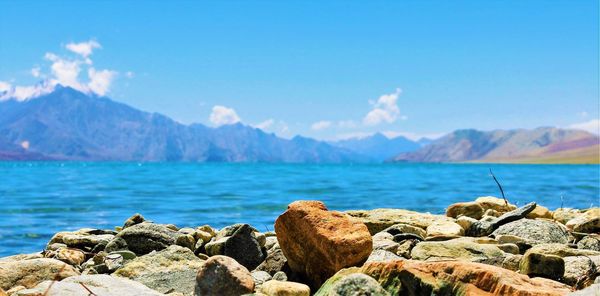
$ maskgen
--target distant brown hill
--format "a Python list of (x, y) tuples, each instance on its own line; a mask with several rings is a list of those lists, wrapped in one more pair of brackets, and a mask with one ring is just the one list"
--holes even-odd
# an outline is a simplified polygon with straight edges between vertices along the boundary
[(395, 157), (392, 161), (417, 162), (490, 162), (513, 163), (599, 163), (600, 145), (600, 137), (581, 130), (572, 130), (546, 127), (530, 130), (521, 129), (513, 130), (480, 131), (476, 130), (459, 130), (449, 134), (416, 151), (402, 154)]

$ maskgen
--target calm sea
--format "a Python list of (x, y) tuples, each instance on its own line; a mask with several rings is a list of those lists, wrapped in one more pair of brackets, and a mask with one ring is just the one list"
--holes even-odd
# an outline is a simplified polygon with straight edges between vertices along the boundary
[(564, 207), (586, 208), (599, 203), (600, 166), (596, 165), (498, 165), (476, 164), (390, 164), (366, 165), (223, 164), (157, 163), (118, 163), (0, 162), (0, 256), (43, 250), (46, 241), (56, 232), (86, 227), (109, 228), (119, 225), (132, 214), (139, 212), (148, 219), (161, 223), (173, 223), (181, 227), (207, 224), (218, 227), (240, 222), (249, 223), (263, 231), (272, 230), (274, 221), (290, 202), (299, 199), (316, 199), (324, 201), (329, 208), (337, 210), (385, 208), (403, 208), (442, 214), (450, 203), (472, 200), (479, 196), (490, 195), (501, 196), (487, 169), (492, 169), (504, 188), (508, 201), (521, 205), (533, 200), (554, 210), (564, 202)]

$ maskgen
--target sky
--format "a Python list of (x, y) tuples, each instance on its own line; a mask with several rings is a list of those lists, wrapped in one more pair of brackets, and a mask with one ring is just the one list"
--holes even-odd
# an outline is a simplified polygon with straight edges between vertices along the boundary
[(471, 128), (486, 130), (549, 126), (583, 128), (598, 134), (600, 128), (599, 77), (599, 9), (597, 0), (565, 1), (210, 1), (0, 1), (3, 13), (0, 19), (0, 90), (27, 100), (58, 83), (111, 98), (148, 112), (162, 113), (184, 124), (200, 123), (212, 126), (241, 122), (287, 138), (298, 134), (319, 139), (338, 139), (381, 132), (389, 136), (436, 137), (456, 129)]

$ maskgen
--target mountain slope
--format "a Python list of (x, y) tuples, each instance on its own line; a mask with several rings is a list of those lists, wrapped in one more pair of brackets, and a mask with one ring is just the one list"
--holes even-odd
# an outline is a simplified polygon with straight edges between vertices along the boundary
[(362, 138), (355, 138), (333, 142), (330, 142), (331, 145), (347, 149), (360, 154), (366, 155), (377, 161), (383, 161), (391, 158), (401, 153), (406, 152), (414, 151), (420, 148), (423, 144), (413, 141), (401, 136), (390, 139), (381, 133), (377, 133), (370, 136)]
[(58, 86), (52, 93), (22, 102), (11, 100), (0, 101), (0, 156), (9, 159), (106, 160), (131, 161), (202, 161), (249, 162), (343, 162), (364, 161), (364, 157), (350, 151), (321, 143), (317, 145), (309, 141), (298, 141), (283, 139), (254, 128), (240, 124), (222, 126), (218, 128), (210, 128), (200, 124), (184, 125), (160, 114), (144, 112), (103, 97), (90, 96), (67, 87)]
[(515, 130), (498, 130), (494, 131), (460, 130), (453, 132), (416, 151), (401, 154), (394, 158), (394, 161), (423, 162), (465, 162), (469, 161), (486, 162), (534, 162), (545, 158), (549, 162), (561, 162), (561, 156), (571, 155), (571, 157), (578, 156), (572, 152), (581, 149), (579, 153), (587, 153), (592, 155), (581, 155), (582, 159), (594, 159), (593, 147), (598, 145), (600, 140), (597, 136), (584, 131), (574, 130), (569, 130), (547, 127), (530, 130), (519, 129)]

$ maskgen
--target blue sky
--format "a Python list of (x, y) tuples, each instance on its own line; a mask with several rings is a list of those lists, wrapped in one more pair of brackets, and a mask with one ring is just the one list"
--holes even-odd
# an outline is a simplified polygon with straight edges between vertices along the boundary
[[(597, 131), (599, 114), (598, 37), (598, 0), (570, 1), (312, 1), (176, 2), (98, 1), (85, 3), (61, 1), (3, 1), (0, 22), (0, 82), (11, 87), (31, 85), (44, 79), (56, 79), (55, 67), (77, 60), (80, 72), (73, 83), (146, 111), (163, 113), (183, 123), (197, 122), (212, 125), (241, 121), (287, 137), (299, 134), (324, 139), (361, 135), (379, 131), (414, 136), (435, 135), (461, 128), (493, 129), (576, 126)], [(57, 80), (74, 78), (67, 75)]]

